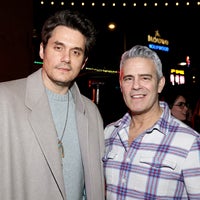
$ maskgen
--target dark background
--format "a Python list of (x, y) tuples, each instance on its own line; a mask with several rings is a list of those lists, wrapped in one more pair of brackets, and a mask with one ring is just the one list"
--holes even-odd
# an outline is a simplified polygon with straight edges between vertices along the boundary
[[(197, 1), (190, 1), (190, 6), (186, 6), (186, 1), (181, 0), (179, 6), (175, 6), (175, 2), (169, 1), (169, 6), (165, 7), (164, 4), (165, 1), (137, 1), (137, 6), (133, 8), (132, 3), (134, 1), (116, 1), (117, 6), (113, 7), (109, 1), (96, 1), (96, 6), (92, 7), (91, 5), (91, 1), (85, 1), (85, 6), (80, 6), (82, 1), (75, 1), (75, 6), (71, 6), (69, 1), (65, 6), (60, 6), (60, 1), (56, 1), (54, 6), (49, 5), (51, 1), (45, 1), (45, 5), (41, 6), (38, 0), (34, 1), (34, 27), (37, 32), (38, 36), (40, 35), (41, 27), (45, 19), (56, 11), (62, 9), (68, 9), (79, 10), (88, 16), (94, 23), (99, 33), (97, 40), (97, 44), (88, 64), (111, 69), (118, 69), (120, 57), (124, 50), (124, 35), (126, 35), (126, 50), (137, 44), (142, 44), (147, 45), (147, 35), (149, 34), (154, 35), (155, 31), (158, 30), (162, 38), (169, 40), (170, 44), (169, 45), (170, 49), (169, 53), (158, 52), (162, 59), (165, 69), (175, 65), (180, 62), (185, 60), (186, 56), (189, 55), (191, 59), (191, 65), (197, 69), (199, 53), (198, 48), (200, 44), (200, 32), (198, 26), (200, 18), (200, 6), (197, 6)], [(114, 31), (109, 31), (107, 27), (109, 22), (115, 22), (118, 28)], [(127, 2), (127, 6), (123, 8), (122, 3)], [(101, 6), (101, 2), (105, 2), (107, 6)], [(147, 2), (148, 6), (144, 8), (143, 3)], [(154, 7), (154, 2), (158, 2), (158, 6)]]
[[(40, 32), (45, 19), (58, 10), (66, 9), (79, 10), (93, 21), (98, 31), (97, 43), (89, 59), (86, 67), (100, 69), (118, 70), (120, 58), (125, 48), (128, 49), (137, 44), (148, 45), (147, 40), (147, 35), (154, 35), (156, 30), (159, 30), (161, 38), (169, 40), (169, 53), (157, 51), (163, 63), (163, 70), (167, 80), (166, 88), (170, 87), (169, 76), (171, 68), (179, 68), (178, 63), (185, 61), (186, 56), (190, 56), (191, 65), (186, 70), (186, 75), (188, 79), (195, 75), (197, 80), (194, 84), (190, 79), (183, 87), (187, 92), (191, 102), (194, 103), (199, 95), (199, 85), (200, 70), (199, 61), (200, 53), (199, 49), (200, 43), (200, 32), (199, 28), (200, 12), (200, 7), (195, 0), (186, 1), (182, 0), (179, 1), (179, 6), (177, 6), (175, 1), (169, 0), (167, 8), (164, 3), (168, 1), (158, 0), (150, 0), (144, 1), (140, 0), (133, 1), (127, 0), (108, 1), (96, 0), (94, 8), (91, 4), (93, 1), (82, 1), (78, 0), (74, 1), (74, 6), (71, 5), (71, 1), (64, 1), (65, 5), (61, 7), (61, 0), (56, 0), (53, 6), (49, 0), (45, 0), (42, 6), (39, 0), (24, 0), (18, 1), (13, 0), (5, 2), (1, 2), (0, 13), (1, 26), (0, 31), (0, 40), (1, 44), (0, 53), (1, 64), (0, 71), (0, 81), (4, 81), (25, 77), (42, 66), (34, 63), (36, 61), (40, 61), (39, 54)], [(89, 87), (88, 80), (95, 80), (101, 82), (100, 89), (100, 96), (98, 105), (106, 123), (118, 118), (126, 109), (122, 100), (118, 82), (118, 74), (89, 72), (84, 69), (77, 80), (81, 90), (87, 97), (92, 98), (92, 94), (91, 90), (97, 86)], [(116, 31), (109, 31), (107, 27), (109, 22), (114, 22), (117, 26)], [(117, 3), (115, 7), (111, 6), (113, 2)], [(85, 6), (81, 6), (81, 2), (85, 2)], [(133, 2), (136, 2), (137, 6), (133, 7)], [(122, 5), (126, 1), (126, 8)], [(102, 6), (103, 1), (107, 6)], [(190, 5), (186, 6), (187, 1)], [(148, 4), (144, 6), (145, 1)], [(158, 3), (157, 7), (154, 3)]]

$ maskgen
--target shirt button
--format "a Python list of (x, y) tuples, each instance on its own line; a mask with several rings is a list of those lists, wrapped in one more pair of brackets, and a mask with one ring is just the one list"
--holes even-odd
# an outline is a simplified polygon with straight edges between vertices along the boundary
[(129, 163), (130, 162), (130, 158), (128, 158), (125, 160)]

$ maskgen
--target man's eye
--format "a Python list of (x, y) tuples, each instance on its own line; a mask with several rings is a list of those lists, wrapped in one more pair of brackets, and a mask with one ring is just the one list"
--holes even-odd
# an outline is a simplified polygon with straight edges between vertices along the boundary
[(125, 76), (124, 81), (128, 81), (132, 80), (132, 77), (126, 77)]
[(80, 52), (76, 50), (74, 50), (73, 53), (74, 55), (79, 56), (80, 54)]
[(150, 80), (150, 77), (143, 77), (143, 80)]
[(54, 49), (58, 51), (62, 50), (62, 47), (60, 46), (55, 46)]

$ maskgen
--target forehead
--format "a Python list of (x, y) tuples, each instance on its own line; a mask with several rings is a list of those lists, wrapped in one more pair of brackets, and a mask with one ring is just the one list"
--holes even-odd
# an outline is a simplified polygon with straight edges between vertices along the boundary
[(186, 99), (182, 96), (180, 96), (174, 101), (177, 102), (185, 102)]
[(50, 39), (54, 42), (55, 41), (59, 41), (63, 43), (63, 44), (67, 43), (71, 43), (78, 44), (80, 47), (80, 45), (85, 46), (86, 39), (84, 35), (80, 32), (77, 30), (75, 30), (71, 28), (64, 26), (57, 26), (53, 31)]
[(135, 74), (139, 73), (142, 74), (147, 73), (151, 73), (156, 72), (156, 68), (155, 64), (152, 59), (140, 57), (136, 57), (134, 58), (130, 58), (125, 61), (121, 69), (122, 72), (123, 70), (123, 73), (137, 73)]

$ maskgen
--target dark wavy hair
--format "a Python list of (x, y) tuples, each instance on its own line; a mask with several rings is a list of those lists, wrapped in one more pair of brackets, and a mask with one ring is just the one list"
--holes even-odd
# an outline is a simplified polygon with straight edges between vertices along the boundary
[(96, 42), (96, 35), (97, 33), (95, 28), (92, 22), (88, 19), (82, 14), (77, 11), (64, 10), (56, 12), (53, 16), (52, 16), (47, 19), (44, 24), (42, 30), (41, 36), (44, 49), (45, 49), (49, 39), (51, 36), (53, 31), (56, 27), (61, 25), (64, 26), (77, 30), (81, 33), (86, 37), (85, 53), (85, 57), (87, 57), (89, 53), (94, 46)]

